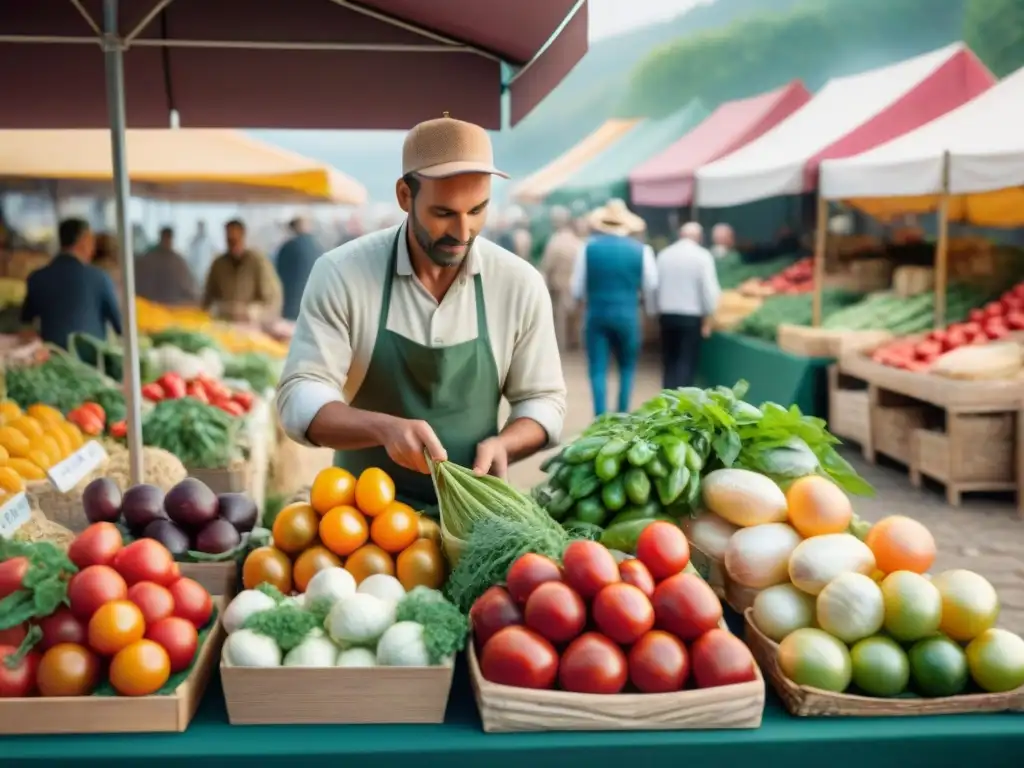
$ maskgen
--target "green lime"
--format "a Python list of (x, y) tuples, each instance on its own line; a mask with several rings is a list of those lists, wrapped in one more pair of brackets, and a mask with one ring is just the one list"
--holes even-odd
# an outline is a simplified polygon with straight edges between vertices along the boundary
[(910, 680), (910, 664), (906, 654), (900, 645), (890, 638), (882, 636), (872, 636), (855, 643), (851, 650), (853, 682), (858, 688), (868, 695), (882, 697), (896, 696), (904, 692)]
[(945, 636), (939, 635), (919, 641), (912, 646), (909, 652), (911, 675), (915, 686), (921, 694), (931, 697), (953, 696), (962, 693), (967, 685), (969, 677), (968, 664), (966, 654), (957, 643)]
[(802, 628), (794, 631), (782, 640), (778, 653), (780, 668), (785, 675), (799, 685), (814, 687), (827, 691), (842, 692), (849, 686), (852, 673), (850, 655), (846, 645), (822, 630), (813, 628)]
[(994, 693), (1009, 691), (1024, 685), (1024, 639), (1017, 635), (1004, 629), (993, 628), (985, 631), (970, 642), (965, 651), (971, 675), (980, 688), (987, 692)]

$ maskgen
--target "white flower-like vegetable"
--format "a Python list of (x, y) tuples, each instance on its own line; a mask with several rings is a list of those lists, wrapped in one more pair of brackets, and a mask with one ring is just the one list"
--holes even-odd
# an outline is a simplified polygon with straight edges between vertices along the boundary
[(338, 647), (320, 631), (310, 633), (301, 643), (286, 654), (283, 661), (283, 667), (334, 667), (338, 654)]
[(288, 606), (293, 606), (301, 609), (308, 606), (307, 599), (305, 594), (299, 594), (297, 595), (289, 596), (284, 599), (281, 604)]
[(393, 576), (386, 574), (373, 574), (364, 579), (359, 585), (357, 591), (364, 594), (370, 594), (383, 600), (398, 602), (407, 595), (400, 581)]
[(276, 604), (273, 598), (258, 590), (252, 589), (240, 592), (231, 602), (223, 613), (222, 620), (225, 631), (230, 635), (240, 630), (248, 618), (257, 613), (274, 608)]
[(239, 667), (277, 667), (281, 665), (281, 650), (274, 640), (270, 638), (247, 629), (239, 629), (228, 637), (223, 647), (223, 658), (225, 665)]
[(367, 648), (353, 648), (341, 651), (338, 655), (335, 666), (352, 668), (359, 667), (373, 667), (377, 666), (376, 655), (373, 651)]
[(369, 594), (357, 593), (334, 604), (327, 617), (325, 626), (330, 637), (336, 642), (346, 647), (355, 646), (372, 646), (394, 622), (396, 605)]
[(384, 632), (377, 645), (377, 661), (379, 665), (397, 667), (401, 666), (412, 667), (430, 666), (430, 659), (423, 638), (424, 627), (416, 622), (405, 621), (395, 623)]
[(316, 600), (328, 600), (332, 606), (339, 601), (355, 594), (356, 590), (356, 582), (350, 572), (340, 567), (331, 567), (318, 571), (308, 582), (305, 594), (304, 604), (310, 606)]

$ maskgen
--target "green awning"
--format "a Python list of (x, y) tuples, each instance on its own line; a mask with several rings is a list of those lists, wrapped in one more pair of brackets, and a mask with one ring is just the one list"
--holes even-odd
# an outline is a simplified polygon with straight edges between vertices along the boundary
[(632, 170), (666, 148), (694, 128), (707, 117), (708, 112), (696, 98), (678, 111), (660, 119), (647, 119), (587, 163), (547, 196), (545, 203), (567, 205), (582, 201), (594, 206), (603, 204), (613, 198), (628, 199), (629, 175)]

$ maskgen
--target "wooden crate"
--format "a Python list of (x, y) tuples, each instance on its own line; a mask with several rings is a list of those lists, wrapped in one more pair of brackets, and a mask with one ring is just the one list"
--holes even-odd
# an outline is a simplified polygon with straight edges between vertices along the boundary
[(861, 446), (864, 458), (872, 462), (874, 458), (871, 436), (870, 402), (867, 384), (841, 373), (837, 365), (831, 365), (828, 370), (829, 394), (829, 404), (828, 427), (830, 432), (836, 436), (856, 443)]
[(239, 564), (232, 560), (225, 562), (179, 562), (179, 569), (183, 577), (194, 579), (199, 583), (212, 595), (218, 596), (233, 597), (237, 591)]
[(970, 712), (1024, 711), (1024, 687), (1006, 693), (990, 694), (983, 693), (934, 698), (878, 698), (846, 693), (836, 693), (794, 683), (783, 674), (778, 662), (778, 645), (759, 631), (752, 619), (752, 610), (745, 612), (745, 639), (759, 665), (791, 714), (801, 717), (829, 716), (836, 717), (884, 717), (959, 714)]
[[(225, 635), (219, 619), (207, 636), (189, 676), (172, 694), (135, 697), (108, 696), (0, 698), (0, 735), (180, 732), (185, 731), (195, 714), (206, 688), (214, 665), (219, 658)], [(220, 599), (215, 601), (219, 612), (223, 611), (227, 601)]]
[(882, 330), (854, 331), (817, 328), (787, 324), (780, 324), (778, 329), (777, 344), (784, 351), (794, 354), (809, 357), (839, 358), (844, 353), (874, 348), (891, 339), (892, 333)]
[(869, 390), (870, 425), (873, 453), (884, 455), (908, 466), (911, 462), (911, 447), (914, 431), (927, 427), (927, 408), (923, 403), (917, 402), (907, 397), (870, 385)]
[(554, 690), (536, 690), (495, 684), (483, 679), (471, 638), (466, 649), (470, 675), (484, 731), (489, 733), (563, 731), (754, 729), (760, 727), (764, 708), (764, 678), (758, 668), (756, 680), (742, 684), (661, 694), (626, 693), (614, 695), (580, 694)]

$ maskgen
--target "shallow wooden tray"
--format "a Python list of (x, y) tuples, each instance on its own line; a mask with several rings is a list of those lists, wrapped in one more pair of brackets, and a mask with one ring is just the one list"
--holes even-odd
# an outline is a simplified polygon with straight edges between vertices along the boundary
[(429, 667), (320, 668), (279, 667), (275, 668), (247, 668), (227, 666), (221, 662), (220, 672), (229, 722), (233, 725), (268, 724), (443, 724), (452, 681), (453, 665)]
[[(184, 732), (194, 716), (205, 690), (225, 636), (219, 619), (208, 634), (189, 675), (172, 694), (137, 697), (109, 696), (0, 698), (0, 735), (154, 732)], [(214, 601), (220, 616), (227, 602), (221, 597)]]
[(839, 694), (807, 686), (797, 685), (783, 674), (778, 663), (778, 645), (762, 633), (754, 624), (751, 609), (744, 612), (745, 624), (745, 638), (759, 665), (790, 713), (796, 716), (885, 717), (957, 714), (976, 712), (1024, 711), (1024, 687), (1005, 693), (991, 694), (983, 693), (934, 698), (878, 698), (846, 693)]
[(582, 694), (551, 690), (536, 690), (495, 684), (483, 679), (471, 637), (467, 644), (467, 656), (472, 685), (485, 732), (596, 731), (714, 729), (752, 729), (760, 727), (765, 703), (765, 684), (759, 668), (756, 680), (742, 684), (664, 694), (627, 693), (614, 695)]
[(223, 562), (179, 562), (179, 569), (182, 576), (193, 579), (202, 585), (211, 595), (233, 597), (237, 590), (239, 565), (235, 560)]

